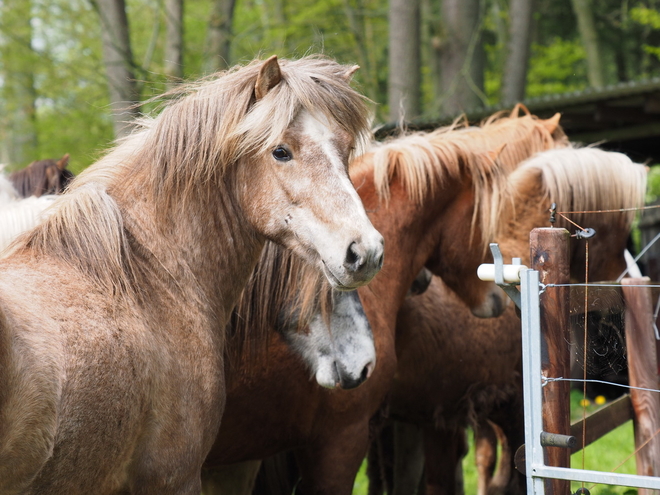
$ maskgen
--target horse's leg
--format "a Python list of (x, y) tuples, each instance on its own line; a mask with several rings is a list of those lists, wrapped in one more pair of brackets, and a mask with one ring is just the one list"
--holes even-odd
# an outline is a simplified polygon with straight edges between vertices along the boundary
[(328, 435), (318, 438), (311, 446), (295, 451), (302, 477), (295, 494), (310, 495), (351, 495), (356, 475), (366, 455), (369, 443), (368, 424), (358, 423), (335, 434)]
[(393, 453), (392, 424), (390, 421), (381, 426), (370, 443), (367, 459), (367, 467), (366, 472), (369, 482), (368, 495), (383, 495), (392, 491), (392, 467), (393, 463), (392, 459)]
[(503, 495), (508, 493), (508, 486), (511, 481), (513, 465), (513, 454), (510, 447), (508, 439), (501, 428), (496, 424), (490, 421), (486, 421), (494, 432), (501, 448), (500, 461), (489, 486), (487, 495)]
[[(501, 432), (496, 432), (497, 436), (501, 435), (502, 453), (500, 465), (506, 463), (508, 467), (502, 466), (497, 470), (503, 473), (496, 474), (493, 480), (493, 490), (499, 490), (505, 493), (514, 495), (526, 493), (526, 485), (525, 476), (515, 469), (515, 452), (524, 442), (524, 417), (522, 403), (522, 395), (512, 398), (489, 414), (491, 421), (501, 428)], [(506, 473), (508, 480), (504, 479)]]
[(204, 469), (202, 472), (202, 491), (203, 495), (250, 495), (254, 487), (256, 477), (261, 465), (261, 460), (254, 460), (215, 467), (211, 469)]
[(398, 421), (394, 421), (394, 488), (391, 495), (410, 495), (415, 493), (420, 483), (424, 469), (424, 441), (422, 428), (417, 425)]
[(464, 428), (448, 429), (438, 429), (431, 427), (424, 427), (424, 448), (426, 460), (425, 470), (426, 474), (426, 495), (459, 495), (463, 494), (462, 475), (462, 459), (467, 453), (467, 443)]
[(475, 450), (475, 459), (478, 478), (477, 491), (477, 495), (488, 495), (488, 487), (492, 484), (491, 483), (497, 460), (497, 437), (495, 432), (491, 425), (488, 421), (482, 421), (474, 428)]

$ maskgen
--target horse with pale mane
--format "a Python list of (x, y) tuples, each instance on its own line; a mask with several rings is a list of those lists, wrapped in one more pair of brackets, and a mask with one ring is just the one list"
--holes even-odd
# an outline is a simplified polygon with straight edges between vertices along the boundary
[(224, 327), (267, 238), (280, 243), (323, 271), (331, 285), (346, 290), (367, 284), (382, 265), (383, 239), (370, 223), (346, 172), (352, 149), (367, 137), (368, 123), (363, 97), (348, 86), (353, 69), (319, 57), (280, 62), (274, 56), (168, 93), (169, 102), (155, 119), (143, 118), (137, 130), (75, 180), (45, 222), (18, 238), (0, 264), (0, 417), (0, 493), (86, 494), (91, 493), (197, 494), (201, 491), (200, 467), (217, 433), (224, 407)]

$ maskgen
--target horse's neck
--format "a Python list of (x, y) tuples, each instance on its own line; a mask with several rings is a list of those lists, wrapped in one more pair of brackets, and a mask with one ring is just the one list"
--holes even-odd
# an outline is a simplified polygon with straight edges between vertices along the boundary
[(126, 216), (125, 222), (140, 251), (147, 254), (143, 256), (150, 269), (161, 274), (160, 280), (164, 280), (174, 291), (204, 306), (223, 327), (258, 258), (264, 242), (243, 219), (243, 214), (234, 207), (227, 192), (217, 191), (210, 202), (199, 202), (173, 212), (167, 219), (159, 215), (154, 205), (132, 202), (122, 206)]
[(396, 311), (403, 300), (414, 279), (432, 254), (440, 240), (441, 232), (438, 212), (442, 209), (443, 200), (437, 200), (441, 196), (436, 193), (433, 208), (428, 205), (415, 205), (409, 198), (401, 183), (395, 180), (390, 185), (391, 196), (388, 204), (379, 200), (373, 186), (373, 181), (356, 179), (355, 184), (361, 184), (359, 192), (374, 226), (385, 238), (385, 261), (382, 270), (369, 285), (370, 291), (378, 297), (387, 298), (393, 304), (383, 305)]

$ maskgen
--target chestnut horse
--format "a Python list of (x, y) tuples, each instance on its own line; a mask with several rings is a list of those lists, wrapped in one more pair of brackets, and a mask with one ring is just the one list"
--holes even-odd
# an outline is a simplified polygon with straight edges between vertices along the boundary
[[(488, 153), (474, 153), (471, 148), (499, 147), (503, 142), (520, 143), (535, 149), (543, 149), (553, 143), (552, 133), (557, 129), (557, 120), (543, 121), (526, 116), (499, 119), (480, 129), (470, 130), (451, 128), (428, 134), (415, 134), (377, 145), (353, 165), (352, 179), (374, 224), (385, 235), (388, 255), (383, 269), (366, 290), (358, 289), (374, 334), (378, 363), (369, 380), (355, 390), (329, 392), (308, 381), (306, 369), (284, 342), (274, 341), (257, 362), (269, 362), (268, 369), (253, 369), (240, 375), (228, 389), (227, 407), (219, 435), (206, 463), (210, 477), (213, 467), (262, 458), (288, 450), (295, 452), (303, 476), (297, 489), (302, 493), (351, 494), (354, 478), (365, 455), (369, 441), (370, 420), (378, 411), (389, 389), (396, 367), (394, 343), (397, 311), (414, 279), (425, 264), (436, 273), (444, 275), (476, 312), (484, 316), (496, 315), (503, 307), (499, 294), (491, 285), (478, 283), (474, 269), (484, 257), (485, 242), (491, 238), (494, 218), (489, 211), (498, 208), (498, 195), (505, 176)], [(512, 130), (508, 135), (501, 130), (506, 126)], [(219, 489), (206, 494), (228, 492)]]
[(224, 369), (224, 328), (267, 238), (280, 243), (323, 270), (333, 287), (354, 288), (370, 281), (382, 264), (383, 239), (371, 224), (347, 175), (350, 151), (368, 130), (364, 99), (347, 84), (353, 70), (319, 56), (280, 62), (273, 57), (173, 91), (157, 118), (141, 120), (140, 128), (77, 178), (52, 207), (57, 209), (41, 224), (20, 237), (0, 264), (0, 381), (0, 417), (0, 493), (85, 494), (89, 493), (200, 494), (200, 467), (217, 434), (225, 402)]
[(58, 160), (52, 159), (39, 160), (31, 163), (25, 168), (9, 174), (8, 178), (18, 192), (23, 197), (61, 194), (74, 177), (73, 173), (67, 169), (70, 157), (68, 153)]
[[(476, 428), (476, 441), (489, 447), (487, 439), (498, 437), (505, 440), (501, 465), (504, 470), (491, 480), (493, 458), (477, 458), (480, 477), (478, 494), (520, 493), (524, 482), (522, 476), (513, 471), (512, 460), (506, 453), (512, 453), (524, 440), (520, 368), (521, 355), (520, 322), (512, 307), (500, 318), (488, 320), (474, 318), (467, 307), (438, 277), (434, 277), (429, 289), (422, 295), (407, 300), (399, 313), (396, 343), (398, 366), (390, 401), (392, 417), (415, 426), (395, 425), (395, 445), (413, 445), (423, 437), (424, 447), (413, 448), (418, 452), (426, 452), (426, 495), (461, 493), (456, 487), (456, 474), (465, 451), (464, 428), (470, 425)], [(508, 178), (510, 201), (502, 212), (497, 237), (506, 262), (513, 256), (521, 258), (529, 266), (529, 232), (534, 228), (549, 225), (549, 205), (555, 201), (559, 211), (591, 211), (635, 208), (644, 205), (646, 167), (632, 163), (625, 155), (592, 148), (575, 149), (567, 148), (543, 152), (524, 162)], [(598, 234), (589, 241), (589, 280), (615, 280), (626, 267), (624, 253), (635, 211), (593, 214), (567, 214), (569, 218), (581, 226), (594, 228)], [(394, 486), (388, 493), (400, 494), (411, 493), (419, 485), (423, 464), (410, 462), (409, 449), (393, 462), (399, 466), (408, 461), (408, 472), (394, 472)], [(585, 275), (585, 241), (571, 240), (571, 279), (583, 283)], [(557, 224), (574, 232), (577, 228), (559, 217)], [(406, 434), (410, 438), (399, 438), (398, 433)]]

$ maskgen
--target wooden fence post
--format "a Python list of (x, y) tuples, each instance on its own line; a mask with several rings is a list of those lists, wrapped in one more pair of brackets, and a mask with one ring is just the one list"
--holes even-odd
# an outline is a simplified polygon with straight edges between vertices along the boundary
[[(626, 307), (625, 324), (628, 364), (629, 382), (631, 386), (658, 390), (656, 345), (655, 333), (653, 329), (653, 307), (651, 299), (651, 288), (631, 287), (631, 285), (645, 285), (649, 283), (648, 277), (622, 279), (622, 287)], [(632, 389), (631, 396), (634, 412), (635, 447), (639, 450), (636, 455), (637, 475), (660, 476), (660, 410), (660, 397), (657, 392)], [(657, 490), (639, 489), (639, 495), (658, 494)]]
[[(540, 311), (542, 342), (542, 375), (548, 377), (570, 377), (570, 356), (569, 352), (570, 334), (569, 307), (570, 287), (550, 287), (540, 295)], [(556, 228), (537, 228), (530, 232), (530, 249), (531, 269), (538, 270), (541, 284), (568, 284), (570, 280), (570, 256), (569, 245), (570, 235), (567, 230)], [(560, 381), (547, 383), (543, 388), (543, 427), (545, 432), (570, 435), (570, 382)], [(570, 449), (558, 447), (544, 447), (546, 465), (557, 467), (570, 467)], [(566, 495), (570, 493), (570, 481), (558, 480), (546, 480), (545, 489), (547, 495)]]

